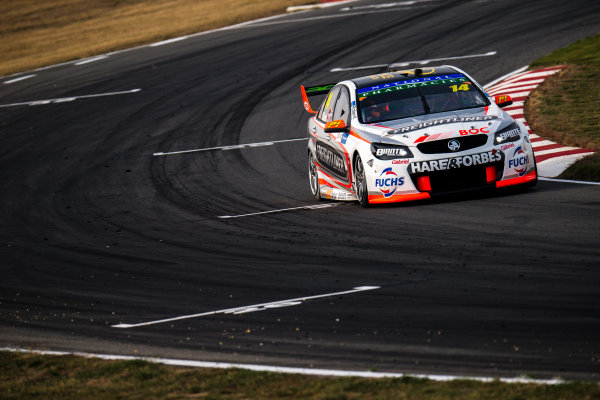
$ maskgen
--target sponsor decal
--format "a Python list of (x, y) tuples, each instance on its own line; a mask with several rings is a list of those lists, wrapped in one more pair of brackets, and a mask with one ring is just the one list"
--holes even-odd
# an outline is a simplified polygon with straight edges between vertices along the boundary
[(392, 167), (387, 167), (389, 168), (384, 169), (380, 175), (375, 181), (375, 187), (381, 191), (385, 198), (391, 197), (394, 194), (398, 187), (404, 185), (404, 177), (398, 177), (396, 173), (392, 171)]
[(390, 79), (395, 77), (395, 75), (391, 73), (380, 73), (382, 74), (378, 74), (369, 76), (372, 80), (379, 80), (386, 79)]
[(525, 175), (527, 171), (527, 166), (529, 162), (529, 156), (523, 151), (521, 145), (513, 152), (513, 159), (509, 161), (509, 168), (514, 168), (517, 173), (521, 176)]
[(361, 98), (394, 92), (407, 89), (443, 84), (450, 83), (459, 83), (466, 82), (468, 79), (461, 74), (453, 74), (451, 75), (447, 75), (431, 77), (418, 78), (368, 87), (356, 90), (358, 94), (360, 94)]
[(502, 160), (502, 153), (496, 150), (492, 150), (492, 151), (452, 158), (434, 160), (410, 163), (410, 173), (420, 173), (427, 172), (442, 171), (450, 169), (480, 165), (496, 162)]
[(409, 159), (395, 159), (397, 160), (392, 160), (392, 164), (394, 165), (399, 164), (409, 164)]
[(332, 100), (333, 91), (330, 91), (328, 96), (326, 100), (325, 107), (326, 108), (328, 108), (330, 104), (331, 98)]
[(341, 141), (340, 139), (341, 144), (346, 145), (348, 137), (349, 137), (349, 133), (347, 132), (345, 134), (344, 132), (342, 136), (341, 137)]
[(317, 160), (326, 168), (339, 177), (346, 178), (347, 174), (346, 163), (343, 157), (339, 154), (332, 148), (317, 141), (316, 146), (316, 152)]
[(319, 86), (307, 87), (306, 86), (305, 91), (307, 95), (318, 94), (324, 94), (328, 92), (329, 90), (335, 86), (335, 84), (328, 84), (330, 85)]
[(489, 133), (489, 128), (487, 127), (484, 127), (480, 128), (472, 128), (468, 130), (459, 130), (459, 134), (462, 136), (468, 135), (469, 134), (488, 133)]
[(351, 114), (351, 118), (353, 119), (357, 119), (357, 112), (356, 101), (352, 101)]
[(505, 140), (511, 138), (518, 137), (520, 134), (520, 129), (518, 128), (516, 128), (511, 130), (497, 134), (502, 140)]
[[(391, 82), (374, 86), (362, 88), (357, 90), (358, 95), (359, 94), (376, 90), (387, 89), (408, 84), (413, 84), (418, 83), (438, 81), (442, 81), (450, 79), (464, 78), (464, 75), (460, 74), (452, 74), (448, 75), (444, 75), (432, 77), (428, 77), (409, 79), (404, 80), (396, 82)], [(390, 74), (389, 78), (393, 78), (394, 76)]]
[(375, 155), (379, 158), (383, 156), (390, 157), (403, 157), (407, 155), (406, 151), (402, 148), (378, 148), (376, 149), (376, 153)]
[(446, 118), (426, 121), (421, 123), (407, 126), (388, 131), (387, 134), (397, 134), (410, 132), (421, 129), (433, 126), (456, 123), (467, 122), (475, 122), (488, 121), (493, 120), (499, 117), (491, 115), (487, 115), (485, 116), (461, 117)]
[(511, 144), (503, 145), (501, 146), (501, 150), (504, 150), (502, 151), (515, 147), (515, 144), (513, 143), (509, 143)]

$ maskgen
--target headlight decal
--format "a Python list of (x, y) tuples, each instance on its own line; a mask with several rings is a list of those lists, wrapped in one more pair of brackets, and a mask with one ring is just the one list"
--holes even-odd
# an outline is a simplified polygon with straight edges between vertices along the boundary
[(376, 143), (371, 143), (371, 151), (374, 156), (379, 159), (384, 160), (389, 160), (405, 158), (412, 158), (413, 154), (407, 146)]
[(513, 123), (509, 125), (503, 129), (495, 133), (494, 145), (498, 145), (509, 142), (513, 142), (519, 140), (521, 136), (521, 131), (517, 123), (513, 121)]

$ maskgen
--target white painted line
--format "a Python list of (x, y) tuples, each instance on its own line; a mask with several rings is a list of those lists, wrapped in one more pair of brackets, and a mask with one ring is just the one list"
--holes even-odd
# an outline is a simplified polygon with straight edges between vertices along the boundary
[(551, 157), (543, 161), (537, 163), (538, 173), (539, 177), (549, 178), (553, 178), (558, 176), (570, 166), (574, 163), (581, 159), (593, 154), (593, 152), (584, 152), (582, 153), (577, 153)]
[(430, 374), (418, 374), (387, 372), (357, 371), (308, 368), (285, 367), (265, 365), (232, 363), (173, 359), (153, 357), (144, 357), (76, 352), (70, 352), (46, 350), (25, 349), (10, 347), (3, 347), (0, 351), (4, 351), (56, 356), (72, 355), (87, 358), (97, 358), (106, 360), (123, 361), (139, 360), (163, 365), (202, 368), (228, 369), (233, 368), (256, 371), (319, 376), (339, 377), (382, 378), (398, 378), (407, 377), (421, 379), (427, 379), (435, 381), (471, 380), (481, 382), (488, 382), (499, 381), (504, 383), (556, 385), (567, 383), (561, 379), (538, 379), (519, 377), (514, 378), (465, 376)]
[(519, 85), (504, 87), (499, 89), (495, 89), (492, 91), (487, 92), (490, 94), (496, 93), (509, 94), (510, 94), (514, 92), (520, 92), (518, 91), (528, 90), (530, 91), (536, 88), (537, 88), (538, 84), (532, 84), (534, 85), (520, 86)]
[(221, 310), (181, 316), (153, 321), (134, 324), (124, 324), (124, 323), (113, 325), (111, 327), (125, 329), (143, 326), (146, 326), (180, 320), (194, 318), (211, 315), (222, 314), (240, 314), (258, 311), (264, 311), (270, 309), (298, 305), (309, 300), (320, 298), (337, 296), (371, 290), (380, 289), (380, 286), (359, 286), (349, 290), (338, 292), (302, 297), (252, 305), (233, 308)]
[(496, 84), (496, 83), (500, 82), (509, 77), (522, 72), (526, 70), (529, 66), (525, 66), (504, 75), (490, 82), (483, 86), (484, 89), (486, 89)]
[(571, 183), (577, 184), (594, 185), (600, 185), (600, 182), (580, 181), (572, 180), (556, 179), (544, 177), (538, 177), (539, 180), (546, 181), (554, 182)]
[(225, 151), (252, 147), (259, 147), (268, 146), (280, 143), (299, 141), (307, 140), (309, 138), (296, 138), (292, 139), (273, 141), (252, 143), (235, 145), (221, 146), (216, 147), (195, 149), (178, 151), (168, 152), (159, 152), (153, 153), (153, 156), (160, 156), (200, 152), (221, 150)]
[(190, 36), (181, 36), (183, 37), (179, 37), (166, 40), (158, 42), (148, 45), (150, 47), (156, 47), (172, 43), (184, 40), (188, 38)]
[(535, 156), (539, 156), (549, 154), (561, 152), (565, 151), (576, 150), (581, 149), (577, 147), (575, 147), (564, 146), (558, 148), (541, 151), (535, 151)]
[(12, 79), (4, 82), (4, 84), (9, 84), (17, 82), (31, 78), (36, 76), (36, 74), (29, 74), (31, 75), (27, 75)]
[(27, 105), (31, 106), (51, 104), (69, 102), (81, 99), (101, 97), (118, 95), (125, 94), (136, 93), (142, 90), (138, 88), (127, 91), (104, 93), (78, 96), (62, 98), (56, 98), (52, 99), (40, 100), (25, 102), (8, 104), (0, 105), (0, 108), (4, 108), (11, 107)]
[(431, 62), (471, 58), (492, 56), (498, 53), (495, 51), (491, 51), (486, 53), (469, 55), (448, 57), (444, 58), (426, 59), (422, 60), (399, 62), (398, 63), (386, 64), (369, 65), (353, 67), (335, 68), (331, 69), (330, 72), (340, 72), (347, 71), (368, 69), (379, 68), (386, 68), (405, 67), (411, 64), (425, 65)]
[(217, 218), (223, 219), (238, 218), (252, 216), (262, 215), (276, 213), (292, 211), (299, 210), (307, 210), (334, 207), (341, 203), (332, 203), (330, 204), (310, 205), (304, 206), (273, 210), (257, 212), (237, 215), (229, 215), (217, 216)]
[(287, 12), (292, 12), (301, 11), (318, 8), (320, 9), (322, 8), (326, 8), (335, 6), (339, 6), (345, 4), (354, 2), (359, 0), (344, 0), (346, 1), (341, 1), (322, 3), (313, 4), (296, 6), (291, 6), (286, 9)]
[(495, 85), (491, 91), (496, 91), (503, 90), (506, 88), (514, 88), (522, 86), (533, 85), (538, 85), (546, 79), (544, 78), (540, 79), (538, 79), (530, 81), (526, 81), (519, 83), (514, 84), (516, 83), (501, 84)]
[(537, 72), (525, 73), (506, 80), (506, 83), (510, 83), (527, 82), (528, 79), (542, 77), (547, 77), (554, 74), (558, 72), (562, 69), (557, 69), (555, 70), (543, 71)]
[(102, 55), (96, 57), (85, 59), (81, 61), (75, 63), (74, 65), (78, 66), (98, 61), (109, 58), (108, 57), (108, 55)]
[(408, 6), (416, 4), (418, 2), (415, 0), (410, 1), (396, 2), (383, 3), (371, 5), (348, 7), (341, 8), (340, 11), (352, 11), (366, 9), (374, 9), (389, 8), (403, 6)]
[[(556, 144), (556, 143), (549, 140), (543, 140), (541, 141), (537, 141), (531, 144), (534, 150), (539, 147), (548, 145), (552, 145)], [(530, 137), (531, 139), (533, 135), (530, 135)], [(537, 152), (536, 153), (537, 155)]]

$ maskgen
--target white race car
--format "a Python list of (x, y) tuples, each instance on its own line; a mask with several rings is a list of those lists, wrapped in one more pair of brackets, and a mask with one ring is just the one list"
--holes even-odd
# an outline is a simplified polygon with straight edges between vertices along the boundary
[[(315, 115), (308, 121), (308, 162), (310, 187), (314, 197), (338, 200), (357, 201), (362, 205), (429, 199), (433, 195), (487, 188), (499, 188), (514, 185), (534, 186), (537, 181), (537, 173), (533, 150), (526, 127), (500, 108), (512, 104), (510, 96), (496, 96), (492, 99), (477, 82), (462, 70), (448, 65), (372, 75), (329, 85), (307, 87), (301, 86), (304, 108)], [(325, 94), (325, 98), (316, 112), (311, 108), (308, 96)]]

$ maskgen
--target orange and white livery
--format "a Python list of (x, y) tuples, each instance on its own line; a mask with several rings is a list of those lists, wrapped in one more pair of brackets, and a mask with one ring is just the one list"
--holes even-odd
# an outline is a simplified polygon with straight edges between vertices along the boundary
[[(308, 163), (310, 187), (314, 197), (357, 202), (364, 205), (428, 199), (436, 195), (463, 191), (519, 185), (532, 186), (537, 182), (536, 164), (527, 129), (521, 122), (516, 121), (501, 108), (513, 104), (509, 95), (489, 96), (477, 82), (462, 70), (448, 65), (366, 76), (333, 84), (301, 88), (304, 110), (315, 115), (308, 122)], [(317, 111), (311, 108), (309, 97), (314, 95), (326, 95)]]

